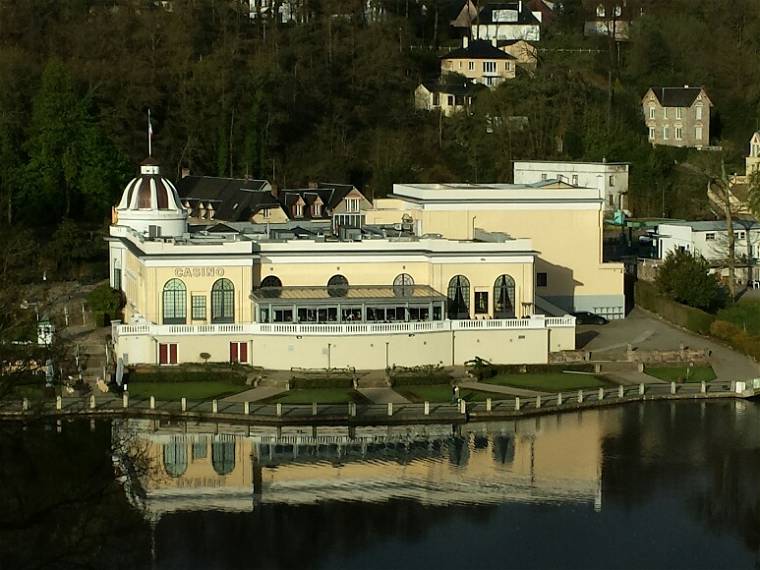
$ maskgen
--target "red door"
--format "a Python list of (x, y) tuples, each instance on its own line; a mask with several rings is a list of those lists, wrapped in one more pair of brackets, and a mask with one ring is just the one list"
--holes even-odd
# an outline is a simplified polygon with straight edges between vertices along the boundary
[(159, 364), (164, 365), (168, 364), (168, 344), (159, 344)]
[(239, 361), (242, 363), (248, 363), (248, 357), (247, 350), (248, 346), (247, 342), (241, 342), (239, 348)]
[(178, 363), (177, 352), (177, 344), (169, 344), (169, 363), (172, 364), (176, 364)]
[(234, 363), (238, 362), (238, 343), (236, 342), (230, 342), (230, 363)]

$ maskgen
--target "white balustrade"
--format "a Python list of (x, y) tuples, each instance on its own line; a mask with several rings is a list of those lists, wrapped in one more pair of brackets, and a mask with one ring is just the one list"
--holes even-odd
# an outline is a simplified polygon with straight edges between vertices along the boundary
[(528, 318), (518, 319), (449, 320), (437, 321), (374, 323), (328, 323), (320, 324), (298, 323), (257, 323), (235, 324), (173, 325), (144, 324), (134, 325), (119, 324), (114, 326), (114, 337), (144, 335), (165, 336), (246, 334), (244, 335), (303, 335), (307, 336), (334, 335), (411, 334), (433, 332), (487, 330), (520, 330), (529, 329), (538, 330), (546, 328), (574, 326), (575, 317), (546, 318), (540, 315), (535, 315)]

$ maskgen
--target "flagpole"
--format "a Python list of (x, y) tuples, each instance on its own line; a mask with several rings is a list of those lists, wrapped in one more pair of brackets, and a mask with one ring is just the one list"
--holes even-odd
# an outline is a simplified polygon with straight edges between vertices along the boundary
[(148, 109), (148, 157), (152, 156), (152, 135), (151, 114), (150, 109)]

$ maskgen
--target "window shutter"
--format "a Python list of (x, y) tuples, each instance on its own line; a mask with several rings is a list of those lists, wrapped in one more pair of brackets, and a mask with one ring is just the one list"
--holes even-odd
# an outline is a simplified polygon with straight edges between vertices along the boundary
[(246, 342), (241, 342), (239, 346), (239, 361), (242, 363), (248, 363), (248, 357), (247, 353), (248, 343)]
[(236, 342), (231, 342), (230, 345), (230, 362), (234, 363), (239, 361), (238, 360), (238, 343)]
[(169, 363), (172, 364), (177, 364), (178, 361), (177, 356), (177, 344), (169, 344)]
[(159, 344), (159, 364), (168, 364), (167, 348), (167, 344)]

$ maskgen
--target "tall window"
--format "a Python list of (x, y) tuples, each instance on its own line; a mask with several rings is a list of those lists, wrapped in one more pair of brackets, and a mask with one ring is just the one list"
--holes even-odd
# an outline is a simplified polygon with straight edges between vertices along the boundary
[(615, 185), (615, 179), (614, 175), (610, 175), (609, 178), (609, 185), (610, 187), (614, 187)]
[(668, 140), (669, 138), (669, 128), (667, 127), (663, 127), (663, 140)]
[(578, 175), (572, 175), (572, 185), (577, 186), (578, 186), (578, 180), (579, 182)]
[(295, 218), (299, 218), (303, 217), (303, 204), (299, 203), (296, 203), (293, 207), (293, 215)]
[(650, 127), (649, 130), (649, 140), (652, 141), (655, 139), (655, 129), (654, 127)]
[(395, 296), (403, 297), (411, 295), (413, 291), (414, 281), (410, 274), (402, 273), (395, 278), (393, 282), (393, 290)]
[(468, 70), (473, 71), (474, 71), (475, 67), (475, 63), (474, 61), (470, 61), (469, 63), (468, 61)]
[(235, 467), (235, 441), (214, 441), (212, 444), (212, 465), (215, 472), (221, 476), (227, 475), (233, 471)]
[(206, 320), (206, 295), (191, 295), (191, 310), (192, 320)]
[(703, 131), (701, 126), (697, 126), (695, 129), (695, 137), (699, 143), (700, 141), (701, 143), (703, 136)]
[(702, 104), (700, 102), (696, 107), (696, 120), (702, 120), (703, 110)]
[(360, 212), (360, 200), (357, 198), (346, 198), (346, 212)]
[(186, 288), (184, 284), (181, 280), (174, 278), (166, 282), (163, 289), (163, 324), (186, 324)]
[(650, 106), (649, 109), (649, 118), (651, 119), (655, 119), (656, 117), (656, 109), (654, 106)]
[(470, 282), (464, 275), (456, 275), (450, 281), (448, 287), (448, 315), (449, 319), (469, 319)]
[(513, 278), (508, 275), (501, 275), (496, 280), (494, 284), (494, 317), (503, 319), (515, 317), (515, 283)]
[(120, 268), (114, 268), (113, 287), (113, 288), (117, 290), (121, 290), (122, 286), (122, 273)]
[(348, 293), (349, 284), (347, 278), (342, 275), (337, 274), (331, 277), (328, 281), (327, 286), (328, 290), (328, 294), (332, 297), (345, 297)]
[(312, 217), (320, 217), (322, 214), (322, 204), (318, 202), (315, 202), (312, 206)]
[(487, 61), (483, 62), (483, 72), (486, 73), (492, 73), (496, 72), (496, 62), (490, 61)]
[(682, 140), (683, 136), (683, 131), (682, 127), (676, 127), (675, 130), (675, 139), (678, 140)]
[(211, 294), (211, 323), (234, 323), (234, 286), (230, 280), (224, 278), (218, 280), (213, 284)]
[(677, 108), (676, 109), (676, 118), (677, 120), (681, 120), (683, 117), (683, 108), (679, 107)]

